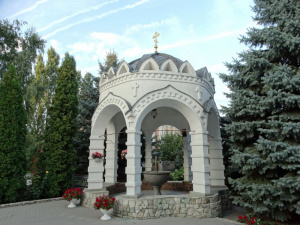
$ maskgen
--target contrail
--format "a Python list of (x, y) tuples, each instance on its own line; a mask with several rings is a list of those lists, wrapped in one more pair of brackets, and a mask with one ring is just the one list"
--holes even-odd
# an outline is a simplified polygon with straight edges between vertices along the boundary
[(42, 0), (38, 1), (32, 6), (21, 11), (20, 11), (13, 15), (7, 18), (12, 18), (17, 16), (31, 11), (36, 8), (37, 8), (37, 6), (44, 3), (48, 1), (49, 0)]
[(55, 21), (44, 27), (37, 31), (39, 32), (43, 31), (53, 26), (53, 25), (61, 23), (69, 19), (79, 15), (82, 14), (88, 13), (88, 12), (97, 10), (102, 7), (109, 4), (114, 3), (120, 1), (118, 0), (113, 0), (111, 1), (105, 2), (101, 4), (91, 7), (87, 9), (76, 12), (68, 16), (67, 16)]
[(140, 5), (145, 3), (149, 1), (150, 0), (141, 0), (141, 1), (134, 3), (136, 4), (128, 5), (124, 6), (124, 7), (113, 10), (112, 10), (108, 12), (103, 13), (97, 16), (84, 19), (75, 23), (70, 24), (64, 27), (57, 29), (53, 32), (42, 37), (44, 39), (45, 39), (54, 35), (61, 31), (66, 30), (76, 25), (84, 23), (89, 23), (87, 22), (93, 21), (99, 19), (100, 19), (109, 15), (114, 14), (127, 9), (133, 8)]

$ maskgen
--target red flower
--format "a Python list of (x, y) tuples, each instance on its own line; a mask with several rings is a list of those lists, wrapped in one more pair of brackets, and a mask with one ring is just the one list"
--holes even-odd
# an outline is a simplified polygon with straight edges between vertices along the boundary
[(253, 224), (255, 224), (255, 221), (253, 220), (249, 221)]
[(243, 220), (243, 217), (241, 216), (238, 217), (240, 218), (238, 219)]
[(247, 216), (245, 215), (244, 214), (244, 219), (247, 220)]

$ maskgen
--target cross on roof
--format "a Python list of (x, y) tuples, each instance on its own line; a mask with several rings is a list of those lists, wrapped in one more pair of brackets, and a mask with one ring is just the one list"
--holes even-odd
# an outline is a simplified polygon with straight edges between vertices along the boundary
[(156, 31), (153, 37), (155, 44), (154, 49), (155, 47), (155, 53), (157, 53), (157, 46), (158, 48), (157, 43), (158, 43), (157, 38), (160, 34), (157, 32)]

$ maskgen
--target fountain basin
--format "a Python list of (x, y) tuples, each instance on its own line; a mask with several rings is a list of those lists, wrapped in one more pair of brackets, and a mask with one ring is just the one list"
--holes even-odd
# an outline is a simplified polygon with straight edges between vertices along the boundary
[(170, 171), (145, 171), (143, 172), (144, 176), (144, 181), (149, 184), (153, 186), (154, 194), (155, 195), (161, 195), (160, 189), (161, 185), (162, 185), (168, 181), (169, 177)]

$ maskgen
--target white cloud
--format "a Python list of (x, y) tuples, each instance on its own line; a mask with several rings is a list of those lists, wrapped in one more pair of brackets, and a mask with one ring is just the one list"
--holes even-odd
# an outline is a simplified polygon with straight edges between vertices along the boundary
[(106, 5), (120, 1), (118, 0), (113, 0), (111, 1), (105, 2), (97, 5), (95, 6), (90, 7), (90, 8), (78, 11), (68, 16), (66, 16), (60, 19), (55, 21), (44, 27), (37, 31), (39, 32), (43, 31), (55, 25), (63, 22), (69, 19), (77, 16), (83, 14), (88, 13), (88, 12), (97, 10)]
[[(98, 66), (93, 66), (91, 67), (85, 67), (81, 69), (81, 75), (84, 76), (87, 72), (91, 73), (93, 71), (97, 71), (99, 69)], [(94, 76), (96, 75), (94, 74), (93, 74)], [(79, 69), (78, 67), (77, 69)], [(98, 74), (97, 75), (98, 77)]]
[(138, 46), (135, 47), (129, 48), (128, 48), (124, 50), (121, 54), (122, 55), (127, 57), (125, 58), (130, 58), (139, 57), (144, 54), (146, 53), (144, 52), (149, 52), (153, 51), (153, 48), (149, 49), (151, 48), (145, 49), (147, 48), (142, 48)]
[(131, 5), (127, 5), (121, 8), (120, 8), (106, 12), (94, 17), (90, 17), (76, 22), (68, 25), (64, 27), (57, 29), (53, 32), (44, 36), (43, 35), (43, 39), (45, 39), (54, 35), (58, 33), (59, 32), (66, 30), (72, 27), (83, 23), (87, 23), (110, 15), (113, 14), (117, 13), (124, 10), (133, 8), (140, 5), (145, 3), (149, 1), (150, 0), (142, 0), (140, 1), (135, 3)]
[(155, 28), (159, 27), (163, 25), (171, 25), (176, 23), (177, 22), (177, 18), (175, 17), (173, 17), (171, 18), (159, 21), (155, 21), (148, 24), (137, 24), (126, 29), (124, 35), (128, 35), (134, 32), (137, 32), (143, 29)]
[(22, 10), (7, 18), (12, 18), (20, 15), (31, 11), (35, 9), (39, 5), (47, 2), (49, 0), (42, 0), (38, 1), (32, 6), (28, 8)]

